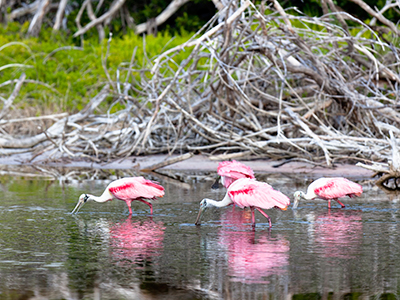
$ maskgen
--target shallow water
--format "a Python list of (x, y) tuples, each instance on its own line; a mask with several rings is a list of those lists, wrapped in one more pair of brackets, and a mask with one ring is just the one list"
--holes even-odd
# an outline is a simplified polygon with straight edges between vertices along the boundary
[[(124, 202), (116, 200), (102, 204), (86, 203), (77, 215), (70, 215), (80, 194), (86, 192), (100, 195), (108, 181), (88, 181), (64, 183), (42, 180), (26, 180), (10, 177), (0, 177), (2, 197), (0, 201), (0, 299), (10, 299), (40, 297), (52, 299), (285, 299), (330, 299), (399, 298), (400, 282), (399, 197), (386, 194), (367, 182), (363, 182), (364, 194), (358, 199), (343, 199), (345, 210), (335, 203), (329, 211), (325, 201), (301, 201), (298, 210), (268, 210), (273, 226), (269, 231), (266, 219), (258, 212), (256, 231), (251, 230), (249, 211), (236, 208), (210, 209), (205, 212), (200, 226), (194, 226), (200, 200), (205, 197), (219, 199), (223, 198), (224, 190), (211, 190), (212, 178), (202, 177), (198, 180), (191, 179), (184, 183), (152, 177), (166, 187), (166, 196), (154, 204), (154, 215), (149, 217), (149, 207), (139, 202), (132, 202), (133, 215), (128, 218), (128, 210)], [(263, 178), (290, 197), (296, 189), (304, 189), (309, 182), (301, 178), (282, 177)]]

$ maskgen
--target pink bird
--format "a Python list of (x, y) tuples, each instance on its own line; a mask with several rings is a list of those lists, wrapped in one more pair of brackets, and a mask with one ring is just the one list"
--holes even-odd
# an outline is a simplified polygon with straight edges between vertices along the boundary
[(362, 192), (362, 187), (358, 184), (351, 181), (345, 178), (339, 177), (335, 178), (321, 178), (316, 180), (309, 185), (307, 189), (307, 193), (300, 191), (296, 191), (294, 194), (295, 201), (294, 202), (293, 208), (297, 208), (300, 198), (303, 198), (307, 200), (311, 200), (316, 198), (320, 198), (328, 201), (328, 207), (331, 208), (330, 201), (334, 200), (340, 204), (344, 209), (345, 205), (337, 199), (339, 198), (347, 196), (351, 197), (361, 196)]
[[(241, 163), (234, 160), (230, 161), (224, 161), (219, 163), (217, 170), (218, 175), (220, 175), (222, 184), (227, 188), (236, 180), (242, 178), (255, 178), (253, 170), (249, 167)], [(218, 187), (218, 181), (215, 182), (217, 183), (214, 183), (213, 187)]]
[(290, 199), (282, 193), (273, 189), (269, 184), (257, 181), (255, 179), (247, 178), (240, 178), (235, 181), (229, 186), (226, 194), (222, 201), (217, 201), (205, 198), (200, 203), (200, 209), (195, 224), (198, 225), (202, 214), (207, 208), (212, 206), (217, 207), (225, 207), (233, 203), (237, 205), (241, 208), (250, 207), (252, 214), (252, 224), (255, 228), (255, 222), (254, 209), (256, 209), (269, 220), (269, 227), (272, 226), (270, 217), (261, 209), (269, 209), (275, 207), (285, 210), (290, 204)]
[(152, 204), (144, 199), (153, 200), (157, 197), (164, 197), (164, 188), (157, 183), (142, 177), (129, 177), (116, 180), (110, 183), (100, 197), (95, 196), (88, 194), (82, 194), (79, 198), (78, 202), (72, 213), (77, 213), (86, 201), (95, 201), (101, 203), (110, 201), (114, 198), (125, 201), (129, 209), (129, 214), (132, 215), (131, 202), (137, 200), (147, 204), (150, 208), (151, 215), (153, 212)]

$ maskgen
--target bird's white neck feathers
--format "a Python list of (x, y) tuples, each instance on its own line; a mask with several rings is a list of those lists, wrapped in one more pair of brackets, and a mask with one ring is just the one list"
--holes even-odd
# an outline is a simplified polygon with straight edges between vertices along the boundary
[(317, 180), (316, 180), (309, 185), (307, 189), (307, 192), (305, 193), (301, 191), (298, 191), (294, 194), (297, 194), (300, 200), (300, 197), (307, 200), (311, 200), (317, 198), (318, 196), (315, 192), (315, 188), (320, 185), (321, 185), (321, 182), (323, 182), (328, 179), (325, 178), (321, 178)]
[(300, 199), (300, 197), (307, 200), (311, 200), (317, 197), (317, 196), (314, 192), (314, 190), (313, 190), (308, 189), (306, 194), (305, 192), (299, 191), (297, 192), (299, 197)]
[(221, 201), (218, 201), (210, 199), (204, 199), (207, 201), (207, 205), (206, 207), (214, 206), (215, 207), (224, 207), (229, 205), (233, 202), (229, 196), (227, 192), (225, 196)]
[(113, 198), (112, 194), (106, 189), (101, 196), (95, 196), (90, 194), (86, 194), (89, 196), (88, 200), (92, 200), (96, 202), (103, 203), (109, 201), (111, 201)]

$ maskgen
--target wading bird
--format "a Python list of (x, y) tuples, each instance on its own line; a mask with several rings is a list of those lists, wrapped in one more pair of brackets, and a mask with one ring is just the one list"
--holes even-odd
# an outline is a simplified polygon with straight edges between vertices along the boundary
[(270, 217), (261, 209), (269, 209), (275, 207), (285, 210), (290, 203), (290, 199), (282, 193), (273, 189), (269, 184), (257, 181), (255, 179), (247, 178), (242, 178), (233, 182), (229, 187), (225, 196), (221, 201), (217, 201), (205, 198), (200, 203), (200, 209), (195, 224), (198, 225), (202, 214), (207, 208), (212, 206), (217, 207), (225, 207), (233, 203), (242, 208), (246, 207), (250, 207), (252, 215), (252, 223), (254, 229), (255, 223), (254, 209), (256, 209), (268, 219), (269, 227), (272, 226)]
[(112, 200), (114, 198), (125, 201), (129, 209), (129, 214), (132, 215), (131, 202), (137, 200), (147, 204), (150, 208), (151, 215), (153, 212), (152, 204), (145, 200), (152, 200), (164, 196), (164, 188), (159, 184), (141, 177), (128, 177), (116, 180), (110, 183), (100, 197), (95, 196), (88, 194), (82, 194), (79, 198), (77, 205), (71, 213), (77, 213), (86, 201), (95, 201), (101, 203)]
[(330, 201), (334, 200), (340, 204), (344, 209), (345, 205), (337, 199), (346, 196), (352, 197), (361, 196), (362, 192), (362, 186), (342, 177), (337, 177), (335, 178), (321, 178), (316, 180), (309, 185), (307, 189), (307, 193), (300, 191), (296, 191), (294, 194), (294, 203), (293, 208), (297, 208), (300, 198), (303, 198), (307, 200), (311, 200), (316, 198), (320, 198), (328, 201), (328, 207), (331, 208)]
[[(239, 162), (234, 160), (230, 161), (224, 161), (220, 162), (217, 169), (217, 173), (221, 176), (221, 181), (222, 185), (228, 188), (232, 183), (238, 179), (243, 178), (255, 178), (253, 170), (249, 167)], [(218, 188), (218, 180), (213, 184), (212, 188)]]

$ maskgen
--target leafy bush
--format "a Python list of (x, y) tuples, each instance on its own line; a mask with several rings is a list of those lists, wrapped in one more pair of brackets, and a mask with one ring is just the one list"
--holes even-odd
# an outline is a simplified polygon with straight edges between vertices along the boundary
[[(68, 111), (80, 109), (101, 89), (108, 80), (101, 61), (107, 58), (106, 67), (111, 79), (115, 80), (118, 67), (123, 63), (128, 66), (135, 48), (135, 60), (140, 65), (148, 63), (145, 58), (149, 58), (150, 61), (164, 50), (183, 43), (190, 38), (191, 34), (183, 31), (181, 35), (173, 37), (166, 32), (155, 37), (151, 36), (142, 37), (130, 32), (122, 37), (112, 38), (107, 56), (107, 40), (100, 44), (95, 37), (85, 41), (83, 48), (75, 45), (73, 39), (64, 35), (53, 33), (50, 29), (42, 31), (39, 38), (24, 38), (27, 27), (25, 23), (21, 26), (15, 23), (10, 23), (7, 28), (0, 27), (0, 96), (7, 99), (14, 88), (15, 83), (9, 81), (20, 77), (22, 73), (26, 72), (26, 81), (14, 103), (21, 107), (32, 106), (47, 107), (54, 111)], [(178, 63), (189, 54), (184, 52), (181, 57), (176, 57)], [(126, 80), (122, 77), (121, 82)]]

